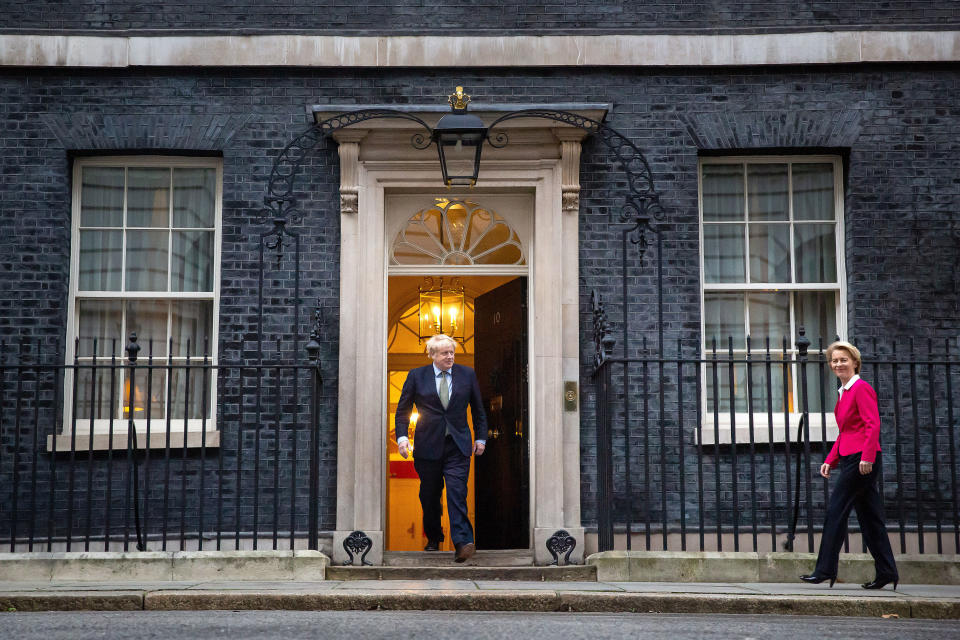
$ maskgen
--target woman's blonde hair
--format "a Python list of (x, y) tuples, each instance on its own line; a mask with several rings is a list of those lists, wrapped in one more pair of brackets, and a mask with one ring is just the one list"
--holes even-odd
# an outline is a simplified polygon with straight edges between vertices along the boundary
[(844, 341), (836, 341), (828, 346), (825, 353), (826, 359), (828, 364), (832, 359), (832, 355), (835, 350), (841, 349), (847, 351), (855, 362), (855, 373), (859, 374), (862, 361), (862, 357), (860, 352), (855, 346), (848, 342)]

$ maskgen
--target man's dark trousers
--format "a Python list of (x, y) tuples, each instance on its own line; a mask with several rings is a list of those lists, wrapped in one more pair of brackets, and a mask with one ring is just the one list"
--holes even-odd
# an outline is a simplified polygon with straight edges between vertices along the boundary
[(420, 499), (423, 510), (424, 533), (429, 541), (441, 541), (442, 537), (441, 519), (442, 515), (441, 497), (445, 484), (447, 492), (447, 505), (450, 522), (452, 540), (458, 545), (474, 542), (474, 533), (466, 510), (467, 482), (470, 466), (470, 456), (464, 456), (449, 434), (444, 440), (443, 458), (436, 460), (429, 460), (414, 458), (414, 467), (420, 478)]

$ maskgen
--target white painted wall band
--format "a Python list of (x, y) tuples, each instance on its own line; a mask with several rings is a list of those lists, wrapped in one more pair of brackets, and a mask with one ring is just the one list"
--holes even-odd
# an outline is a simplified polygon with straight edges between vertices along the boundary
[(455, 37), (419, 36), (354, 37), (289, 35), (239, 36), (149, 36), (0, 35), (0, 67), (76, 67), (117, 68), (141, 66), (212, 67), (272, 66), (283, 67), (365, 67), (370, 68), (425, 67), (568, 67), (617, 66), (621, 67), (722, 66), (921, 62), (954, 62), (960, 60), (960, 31), (851, 31), (742, 35), (599, 35)]

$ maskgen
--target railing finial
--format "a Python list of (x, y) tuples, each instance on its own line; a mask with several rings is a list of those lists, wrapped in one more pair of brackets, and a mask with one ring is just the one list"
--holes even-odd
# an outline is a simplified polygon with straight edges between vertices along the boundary
[(136, 332), (131, 332), (129, 336), (129, 342), (125, 349), (127, 353), (129, 361), (132, 363), (136, 362), (138, 354), (142, 347), (137, 343), (138, 338)]
[(800, 326), (798, 329), (799, 336), (796, 342), (796, 346), (798, 350), (798, 356), (802, 358), (808, 358), (808, 352), (811, 342), (806, 336), (804, 327)]

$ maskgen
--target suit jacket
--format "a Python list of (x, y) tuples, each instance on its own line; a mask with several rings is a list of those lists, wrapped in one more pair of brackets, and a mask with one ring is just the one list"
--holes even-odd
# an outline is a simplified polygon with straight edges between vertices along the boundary
[(476, 439), (485, 440), (487, 435), (487, 424), (477, 377), (472, 368), (455, 364), (451, 367), (452, 381), (452, 391), (446, 410), (442, 405), (439, 398), (433, 364), (410, 370), (403, 386), (396, 411), (395, 424), (395, 438), (409, 437), (409, 417), (414, 404), (420, 416), (416, 424), (414, 457), (429, 460), (437, 460), (443, 457), (445, 435), (448, 427), (454, 441), (465, 456), (472, 455), (473, 443), (467, 418), (467, 406), (471, 409)]
[(838, 464), (839, 457), (861, 452), (861, 461), (873, 463), (880, 448), (879, 440), (880, 434), (880, 420), (876, 392), (868, 383), (861, 379), (855, 382), (849, 390), (843, 392), (835, 408), (835, 415), (839, 430), (838, 437), (825, 461), (833, 468)]

